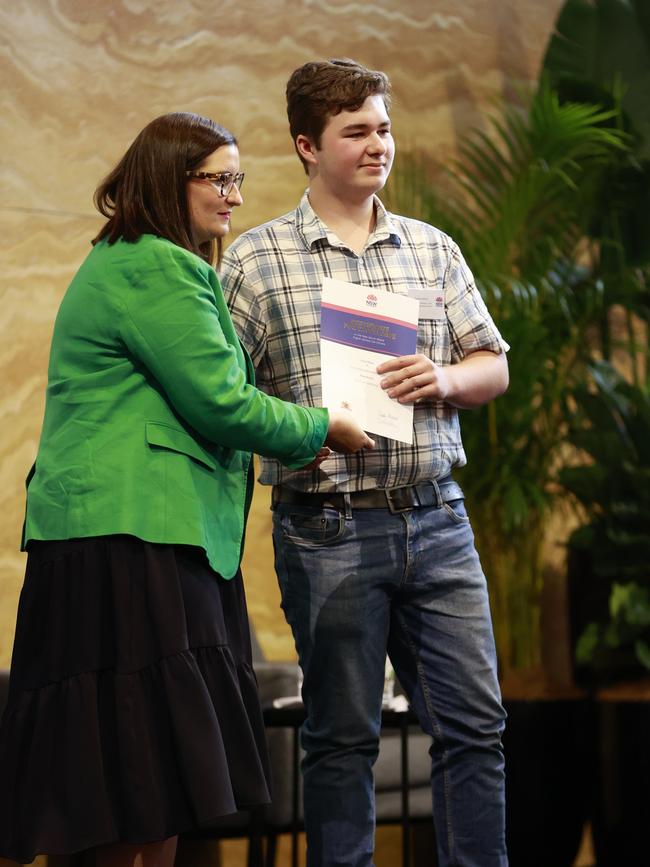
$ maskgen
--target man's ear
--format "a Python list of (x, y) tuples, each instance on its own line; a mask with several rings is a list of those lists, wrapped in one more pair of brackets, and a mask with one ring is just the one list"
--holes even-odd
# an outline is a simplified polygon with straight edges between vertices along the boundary
[(296, 138), (295, 143), (296, 150), (301, 157), (308, 165), (313, 166), (317, 165), (317, 158), (316, 154), (317, 150), (312, 140), (303, 134), (299, 134)]

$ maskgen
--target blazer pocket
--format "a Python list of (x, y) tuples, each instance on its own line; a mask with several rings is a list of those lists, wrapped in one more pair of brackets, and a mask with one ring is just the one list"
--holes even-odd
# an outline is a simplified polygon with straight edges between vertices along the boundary
[(162, 448), (185, 455), (193, 459), (208, 469), (214, 471), (218, 465), (217, 460), (206, 450), (195, 441), (189, 434), (182, 430), (162, 423), (147, 422), (145, 427), (147, 443), (153, 447)]

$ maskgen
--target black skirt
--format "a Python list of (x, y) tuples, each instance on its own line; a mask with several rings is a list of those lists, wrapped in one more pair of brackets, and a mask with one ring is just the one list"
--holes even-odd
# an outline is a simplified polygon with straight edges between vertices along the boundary
[(210, 568), (202, 551), (191, 547), (147, 543), (130, 536), (110, 536), (87, 539), (31, 543), (18, 615), (8, 700), (0, 728), (0, 855), (29, 863), (38, 853), (67, 854), (114, 842), (147, 843), (193, 829), (209, 828), (216, 818), (269, 801), (269, 773), (263, 722), (252, 665), (246, 604), (241, 574), (227, 582)]

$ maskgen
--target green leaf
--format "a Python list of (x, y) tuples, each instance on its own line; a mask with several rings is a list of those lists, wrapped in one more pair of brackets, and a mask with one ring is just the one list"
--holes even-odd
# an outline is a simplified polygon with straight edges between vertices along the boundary
[(638, 638), (634, 645), (634, 647), (636, 656), (639, 661), (646, 669), (650, 670), (650, 647), (647, 642)]
[(585, 665), (590, 664), (594, 659), (601, 642), (601, 633), (598, 624), (591, 622), (585, 629), (578, 639), (576, 646), (576, 658), (579, 663)]
[(610, 598), (610, 613), (613, 619), (623, 622), (632, 626), (643, 627), (650, 625), (650, 594), (647, 587), (643, 587), (635, 583), (631, 583), (624, 585), (614, 582)]

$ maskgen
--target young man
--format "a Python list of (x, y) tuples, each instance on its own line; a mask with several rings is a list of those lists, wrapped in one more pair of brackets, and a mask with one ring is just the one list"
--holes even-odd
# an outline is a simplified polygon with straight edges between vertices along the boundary
[[(309, 177), (309, 187), (296, 210), (242, 235), (226, 252), (221, 277), (235, 324), (257, 367), (258, 386), (279, 397), (309, 406), (320, 404), (320, 301), (323, 278), (331, 277), (380, 290), (412, 295), (420, 300), (418, 353), (381, 364), (382, 386), (395, 401), (415, 404), (413, 446), (377, 436), (374, 452), (332, 456), (313, 472), (291, 472), (272, 460), (263, 459), (261, 482), (273, 485), (275, 561), (286, 618), (292, 629), (304, 675), (303, 694), (308, 716), (302, 730), (304, 803), (309, 867), (370, 866), (374, 847), (373, 765), (378, 751), (384, 665), (387, 652), (424, 730), (431, 735), (433, 809), (440, 867), (502, 867), (507, 864), (504, 837), (504, 777), (501, 735), (504, 726), (487, 592), (460, 489), (449, 471), (465, 463), (456, 408), (477, 406), (501, 394), (508, 386), (507, 347), (491, 319), (457, 246), (432, 226), (388, 213), (375, 195), (385, 184), (395, 154), (389, 115), (390, 87), (387, 77), (347, 60), (308, 63), (292, 74), (286, 91), (292, 141)], [(445, 298), (445, 317), (434, 316), (432, 294)]]

